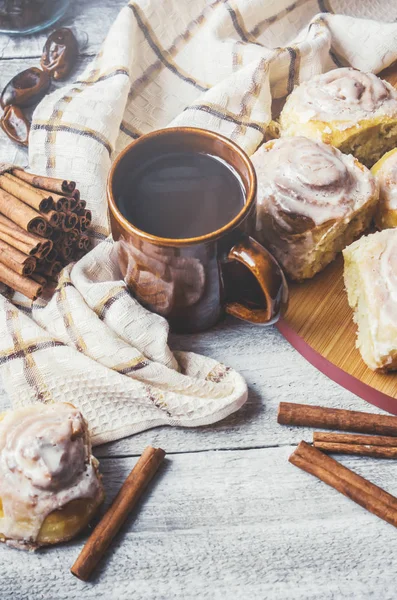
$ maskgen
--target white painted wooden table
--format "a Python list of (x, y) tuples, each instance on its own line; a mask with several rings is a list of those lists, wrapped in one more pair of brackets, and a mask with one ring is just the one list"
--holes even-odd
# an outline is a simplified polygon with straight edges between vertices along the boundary
[[(274, 328), (260, 328), (228, 319), (211, 331), (200, 335), (175, 337), (171, 342), (173, 347), (205, 353), (234, 367), (246, 377), (250, 390), (249, 400), (241, 411), (215, 426), (192, 430), (159, 428), (97, 449), (109, 502), (147, 444), (159, 445), (168, 452), (166, 464), (134, 517), (130, 519), (92, 583), (84, 584), (70, 574), (69, 570), (86, 538), (32, 555), (0, 546), (0, 600), (76, 600), (91, 598), (145, 600), (345, 599), (396, 599), (397, 531), (314, 478), (289, 465), (287, 458), (301, 438), (310, 440), (311, 431), (282, 427), (276, 424), (277, 405), (282, 400), (372, 411), (376, 410), (323, 376), (296, 353)], [(89, 32), (89, 43), (80, 60), (79, 70), (83, 69), (99, 46), (124, 0), (76, 0), (64, 24)], [(18, 71), (37, 63), (45, 36), (17, 39), (0, 36), (0, 88)], [(393, 461), (345, 457), (342, 462), (392, 493), (397, 495), (397, 464)], [(25, 157), (19, 152), (15, 154), (21, 163)]]

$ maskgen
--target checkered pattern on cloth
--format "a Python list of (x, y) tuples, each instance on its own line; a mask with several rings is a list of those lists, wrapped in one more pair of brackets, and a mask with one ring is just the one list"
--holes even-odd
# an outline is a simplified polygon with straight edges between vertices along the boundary
[(128, 294), (113, 256), (105, 196), (105, 184), (111, 161), (123, 147), (146, 132), (166, 126), (187, 125), (215, 130), (234, 140), (251, 154), (263, 140), (271, 115), (271, 99), (284, 96), (299, 82), (336, 66), (347, 65), (378, 72), (397, 58), (397, 24), (359, 19), (355, 16), (397, 19), (395, 1), (300, 0), (133, 0), (121, 11), (96, 58), (78, 80), (45, 98), (35, 111), (30, 140), (30, 164), (32, 172), (75, 179), (92, 214), (95, 249), (78, 263), (64, 270), (53, 299), (36, 301), (32, 307), (19, 295), (0, 297), (0, 371), (14, 406), (36, 401), (71, 401), (82, 410), (91, 427), (96, 445), (161, 424), (192, 426), (212, 423), (238, 409), (247, 398), (246, 383), (237, 373), (208, 358), (188, 353), (172, 353), (167, 344), (168, 326), (163, 319), (146, 311)]

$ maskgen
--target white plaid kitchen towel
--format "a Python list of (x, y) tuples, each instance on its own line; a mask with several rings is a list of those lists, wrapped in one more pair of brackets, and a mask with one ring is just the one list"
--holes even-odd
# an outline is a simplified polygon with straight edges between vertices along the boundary
[[(394, 0), (295, 0), (134, 0), (123, 8), (109, 32), (101, 50), (79, 79), (45, 98), (34, 113), (29, 149), (30, 168), (33, 172), (76, 180), (89, 209), (93, 211), (93, 237), (97, 245), (89, 255), (63, 271), (57, 290), (50, 301), (37, 300), (32, 306), (21, 295), (0, 296), (0, 372), (14, 407), (38, 400), (43, 402), (70, 401), (82, 410), (92, 429), (95, 445), (162, 424), (192, 426), (213, 423), (239, 408), (247, 398), (247, 387), (241, 376), (213, 360), (189, 353), (172, 353), (167, 344), (168, 327), (164, 320), (142, 308), (128, 293), (117, 268), (110, 237), (105, 192), (106, 179), (112, 160), (126, 145), (148, 131), (167, 126), (188, 125), (215, 130), (233, 139), (251, 155), (263, 140), (271, 117), (272, 99), (283, 97), (298, 83), (324, 71), (346, 64), (376, 73), (397, 59), (397, 23), (397, 6)], [(9, 143), (1, 138), (3, 152)]]

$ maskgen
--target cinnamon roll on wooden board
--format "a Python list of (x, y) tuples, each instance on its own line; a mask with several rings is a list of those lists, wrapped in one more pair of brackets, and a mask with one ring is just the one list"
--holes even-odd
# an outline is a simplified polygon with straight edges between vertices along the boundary
[(91, 446), (86, 422), (80, 412), (70, 404), (58, 403), (50, 405), (35, 404), (1, 415), (0, 426), (0, 540), (16, 548), (33, 550), (40, 546), (68, 541), (87, 525), (104, 498), (104, 491), (98, 471), (98, 463), (91, 453)]
[(295, 88), (288, 98), (280, 116), (280, 128), (281, 136), (290, 136), (303, 135), (332, 145), (347, 154), (352, 154), (363, 164), (370, 167), (386, 152), (397, 146), (397, 92), (391, 84), (370, 73), (366, 73), (350, 68), (339, 68), (314, 77)]
[(354, 321), (358, 327), (357, 339), (356, 344), (364, 361), (370, 369), (383, 372), (397, 370), (397, 229), (389, 229), (360, 238), (343, 251), (344, 260), (344, 280), (350, 306), (354, 312)]
[(369, 226), (378, 198), (378, 188), (374, 176), (351, 155), (345, 155), (331, 146), (303, 137), (287, 137), (265, 143), (252, 157), (258, 181), (257, 237), (274, 255), (292, 280), (301, 280), (311, 278), (333, 260), (335, 256)]
[(378, 229), (392, 228), (397, 226), (397, 147), (387, 153), (372, 167), (371, 171), (378, 180), (380, 191), (380, 200), (375, 213), (375, 223)]

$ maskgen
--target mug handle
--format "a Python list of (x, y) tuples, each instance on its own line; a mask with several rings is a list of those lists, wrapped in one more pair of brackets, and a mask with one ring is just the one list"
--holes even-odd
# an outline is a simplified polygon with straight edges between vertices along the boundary
[(226, 313), (240, 319), (259, 324), (271, 324), (276, 322), (279, 318), (282, 312), (285, 312), (288, 302), (288, 286), (283, 272), (275, 259), (264, 247), (251, 237), (246, 236), (237, 243), (230, 251), (227, 257), (227, 261), (237, 261), (249, 269), (256, 279), (266, 300), (266, 306), (256, 308), (245, 305), (239, 302), (228, 302), (225, 307)]

